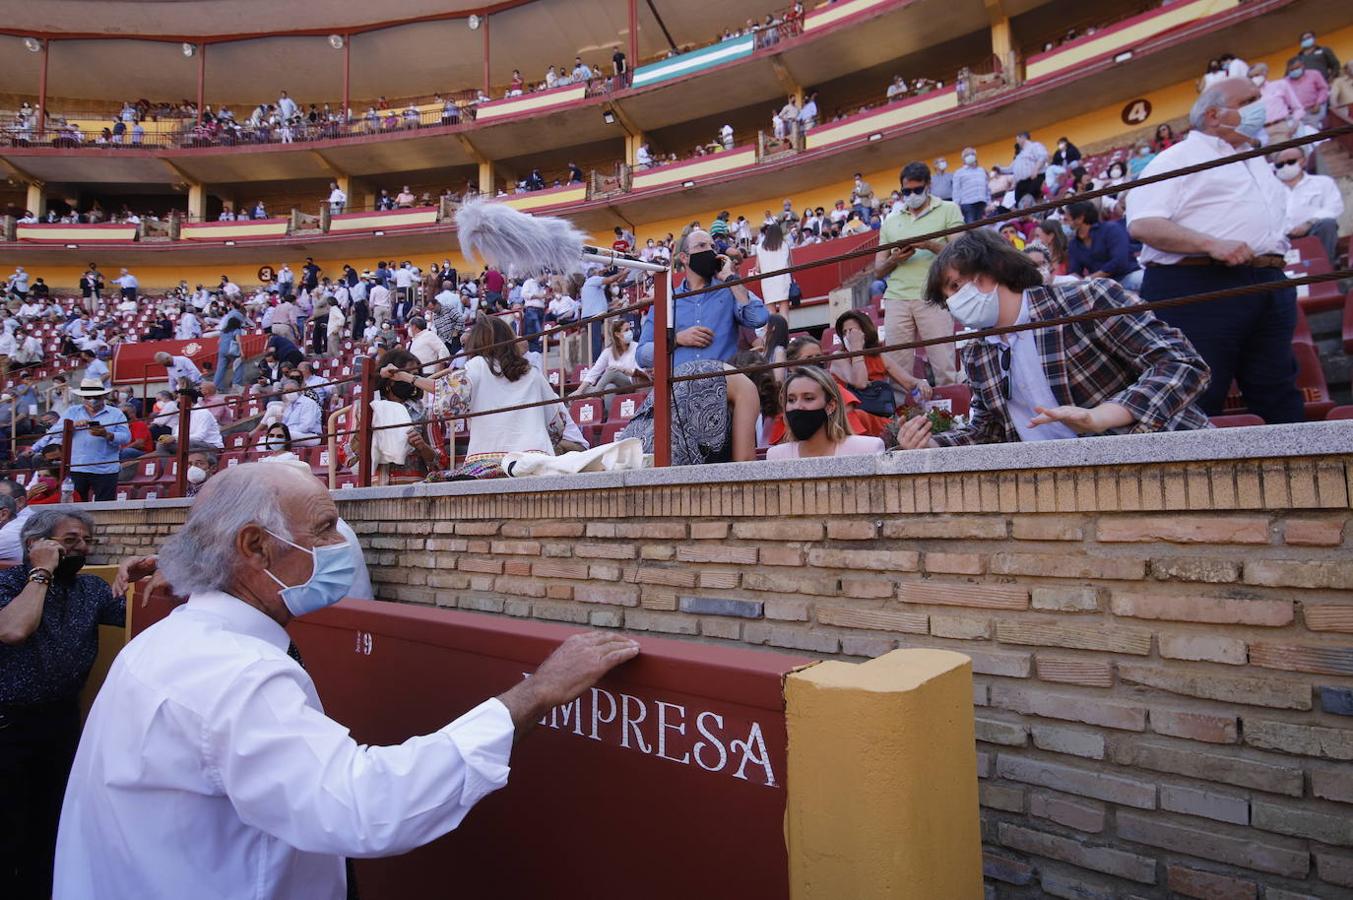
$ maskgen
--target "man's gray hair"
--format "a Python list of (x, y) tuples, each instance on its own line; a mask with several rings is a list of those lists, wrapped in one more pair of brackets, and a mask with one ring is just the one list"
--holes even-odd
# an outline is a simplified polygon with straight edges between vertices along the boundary
[(4, 510), (8, 513), (7, 520), (12, 520), (17, 514), (18, 509), (16, 501), (11, 496), (0, 494), (0, 509)]
[(1189, 119), (1192, 128), (1201, 129), (1205, 126), (1207, 112), (1213, 109), (1220, 109), (1229, 108), (1228, 83), (1231, 79), (1223, 79), (1208, 86), (1201, 92), (1190, 110)]
[(42, 509), (32, 513), (24, 523), (20, 533), (20, 543), (26, 550), (29, 541), (49, 538), (61, 523), (68, 519), (74, 519), (80, 522), (93, 537), (96, 526), (94, 518), (88, 512), (69, 506), (55, 506)]
[(224, 589), (230, 584), (236, 568), (235, 540), (240, 530), (251, 524), (255, 524), (288, 541), (292, 536), (279, 501), (280, 494), (275, 485), (260, 476), (259, 463), (231, 467), (211, 479), (211, 489), (195, 501), (185, 525), (163, 545), (158, 558), (158, 567), (178, 596)]

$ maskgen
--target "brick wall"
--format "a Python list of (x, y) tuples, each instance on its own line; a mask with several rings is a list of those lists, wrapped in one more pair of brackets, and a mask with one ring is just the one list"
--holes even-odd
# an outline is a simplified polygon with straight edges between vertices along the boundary
[[(847, 657), (873, 656), (897, 647), (943, 647), (967, 653), (973, 660), (987, 883), (994, 896), (1347, 898), (1353, 891), (1353, 532), (1349, 524), (1353, 474), (1353, 429), (1344, 427), (1314, 449), (1278, 439), (1269, 444), (1307, 455), (1126, 463), (1109, 453), (1089, 466), (1039, 469), (1029, 450), (1009, 451), (999, 471), (960, 471), (994, 461), (974, 453), (861, 462), (839, 460), (472, 486), (446, 485), (339, 494), (340, 510), (365, 542), (378, 596), (395, 600)], [(150, 550), (185, 514), (182, 506), (153, 502), (104, 511), (110, 555)]]

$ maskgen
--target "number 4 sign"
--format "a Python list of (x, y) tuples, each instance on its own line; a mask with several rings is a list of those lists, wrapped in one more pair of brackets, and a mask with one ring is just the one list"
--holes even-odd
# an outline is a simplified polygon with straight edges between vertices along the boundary
[(1148, 120), (1152, 112), (1152, 105), (1150, 101), (1145, 99), (1136, 99), (1126, 104), (1122, 111), (1121, 116), (1123, 123), (1130, 125), (1140, 125)]

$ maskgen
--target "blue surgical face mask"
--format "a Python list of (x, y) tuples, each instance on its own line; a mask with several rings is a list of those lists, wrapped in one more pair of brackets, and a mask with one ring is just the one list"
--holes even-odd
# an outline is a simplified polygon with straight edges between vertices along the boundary
[(1300, 45), (1302, 49), (1312, 49), (1315, 45), (1315, 37), (1306, 37), (1301, 40)]
[(1267, 113), (1265, 104), (1261, 99), (1242, 107), (1237, 110), (1240, 116), (1240, 122), (1234, 129), (1246, 137), (1257, 140), (1262, 133), (1267, 119)]
[(999, 314), (999, 297), (996, 289), (986, 292), (981, 291), (973, 281), (969, 281), (947, 299), (947, 305), (951, 315), (966, 327), (978, 329), (986, 329), (995, 325)]
[(300, 585), (288, 586), (265, 568), (265, 573), (282, 588), (280, 595), (290, 614), (298, 617), (332, 605), (341, 600), (352, 585), (356, 572), (350, 548), (346, 541), (308, 549), (268, 531), (270, 535), (282, 542), (311, 555), (313, 560), (312, 574), (307, 581)]

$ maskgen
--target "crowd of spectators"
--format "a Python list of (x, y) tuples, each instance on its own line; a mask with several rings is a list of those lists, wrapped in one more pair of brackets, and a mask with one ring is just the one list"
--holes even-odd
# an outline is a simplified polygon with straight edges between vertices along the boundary
[[(611, 249), (674, 266), (681, 289), (705, 291), (676, 303), (674, 364), (680, 372), (758, 360), (794, 361), (826, 372), (831, 389), (814, 372), (790, 386), (778, 375), (709, 379), (711, 387), (682, 389), (689, 404), (727, 408), (728, 427), (745, 419), (748, 396), (758, 409), (752, 444), (793, 433), (804, 456), (843, 453), (842, 434), (864, 435), (901, 447), (971, 440), (1024, 440), (1089, 433), (1203, 426), (1220, 412), (1234, 373), (1246, 403), (1270, 422), (1299, 421), (1303, 414), (1290, 375), (1292, 300), (1275, 291), (1278, 320), (1256, 316), (1241, 328), (1274, 335), (1263, 372), (1218, 350), (1219, 322), (1176, 314), (1076, 334), (1078, 358), (1056, 360), (1074, 371), (1060, 395), (1031, 377), (1030, 352), (1049, 353), (1041, 339), (965, 345), (963, 350), (867, 352), (884, 344), (949, 336), (956, 330), (1060, 315), (1218, 285), (1209, 258), (1254, 281), (1281, 277), (1282, 255), (1292, 239), (1315, 236), (1333, 260), (1342, 201), (1336, 188), (1301, 148), (1244, 166), (1261, 193), (1221, 185), (1229, 168), (1091, 200), (1074, 200), (1048, 215), (1016, 218), (961, 239), (925, 241), (879, 253), (866, 277), (878, 314), (848, 313), (832, 323), (841, 347), (866, 354), (815, 367), (822, 343), (788, 335), (787, 316), (799, 297), (789, 275), (762, 279), (758, 296), (742, 285), (721, 286), (737, 273), (785, 269), (795, 248), (876, 230), (885, 245), (1176, 167), (1271, 139), (1270, 88), (1241, 60), (1217, 63), (1246, 76), (1206, 80), (1185, 132), (1163, 123), (1127, 152), (1090, 160), (1065, 136), (1050, 149), (1027, 133), (1016, 135), (1010, 161), (984, 170), (971, 147), (953, 172), (942, 159), (905, 165), (895, 190), (883, 193), (856, 172), (848, 198), (798, 212), (790, 199), (759, 217), (721, 212), (710, 222), (641, 241), (619, 226)], [(69, 311), (50, 301), (50, 288), (21, 267), (5, 281), (9, 304), (0, 349), (14, 369), (42, 362), (45, 348), (28, 331), (36, 321), (60, 321), (62, 353), (80, 355), (84, 367), (71, 384), (109, 386), (105, 356), (119, 341), (222, 336), (217, 363), (205, 374), (183, 357), (160, 358), (173, 393), (144, 410), (132, 397), (109, 393), (109, 406), (150, 422), (150, 442), (132, 435), (122, 453), (160, 452), (182, 403), (192, 405), (191, 447), (221, 451), (220, 419), (205, 411), (214, 395), (243, 392), (278, 406), (258, 425), (258, 440), (275, 440), (274, 426), (285, 426), (289, 445), (302, 448), (323, 438), (325, 417), (347, 398), (322, 388), (314, 364), (350, 340), (383, 360), (381, 392), (409, 414), (408, 458), (386, 445), (381, 464), (414, 464), (437, 478), (497, 476), (495, 453), (541, 448), (519, 446), (486, 416), (476, 417), (473, 467), (443, 452), (434, 429), (416, 424), (436, 409), (485, 411), (525, 390), (522, 365), (544, 378), (542, 328), (598, 315), (648, 294), (649, 282), (623, 269), (593, 269), (580, 278), (457, 271), (447, 259), (421, 267), (406, 259), (324, 274), (310, 259), (295, 272), (286, 264), (250, 294), (224, 277), (213, 288), (181, 286), (155, 301), (149, 329), (129, 335), (116, 316), (140, 310), (139, 283), (127, 269), (109, 280), (93, 266), (81, 277), (82, 308)], [(626, 315), (586, 329), (580, 371), (549, 386), (550, 395), (643, 392), (651, 382), (654, 340), (651, 316)], [(948, 430), (930, 435), (940, 390), (967, 385), (973, 409)], [(695, 434), (685, 444), (685, 458), (746, 458), (747, 441), (730, 433), (726, 442)], [(1348, 74), (1307, 34), (1283, 85), (1325, 67)], [(571, 416), (562, 402), (541, 424), (555, 449), (586, 445), (596, 434), (564, 438)], [(1190, 218), (1188, 204), (1208, 178), (1203, 194), (1237, 199), (1233, 216)], [(264, 357), (251, 367), (242, 359), (238, 336), (253, 330), (270, 335)], [(641, 405), (627, 431), (651, 443), (651, 406)], [(378, 203), (395, 210), (419, 201), (407, 185)], [(50, 427), (17, 405), (10, 412), (27, 430)], [(474, 350), (522, 337), (512, 354)], [(1245, 236), (1230, 237), (1230, 225), (1253, 222)], [(1152, 390), (1174, 398), (1152, 408)], [(1143, 359), (1173, 360), (1142, 371)], [(1010, 391), (1028, 389), (1019, 407)]]

